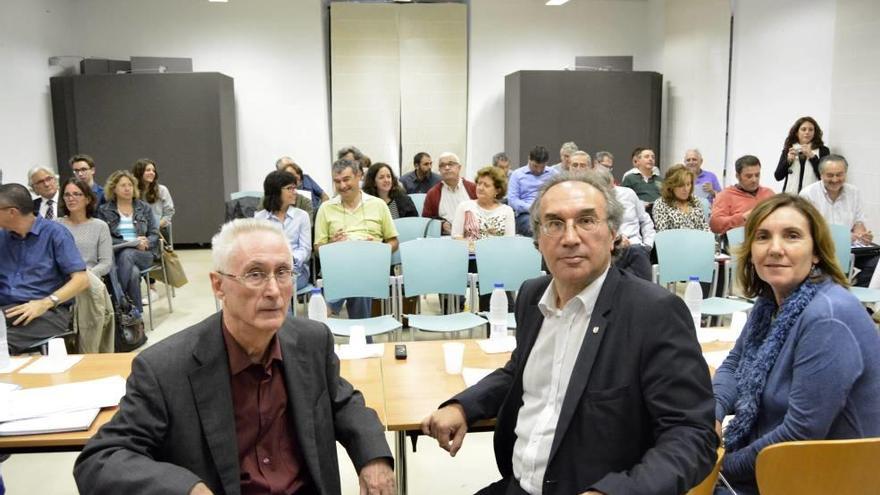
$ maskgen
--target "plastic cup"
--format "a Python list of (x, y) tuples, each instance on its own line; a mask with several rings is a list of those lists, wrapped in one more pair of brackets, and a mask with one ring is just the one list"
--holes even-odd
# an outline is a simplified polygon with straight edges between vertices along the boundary
[(48, 343), (48, 357), (63, 357), (67, 356), (67, 351), (64, 339), (62, 338), (53, 338)]
[(451, 374), (459, 374), (462, 372), (463, 360), (465, 345), (462, 343), (442, 343), (444, 353), (445, 369), (446, 373)]
[(349, 345), (356, 348), (362, 348), (366, 346), (365, 327), (360, 325), (356, 325), (351, 327), (349, 340)]

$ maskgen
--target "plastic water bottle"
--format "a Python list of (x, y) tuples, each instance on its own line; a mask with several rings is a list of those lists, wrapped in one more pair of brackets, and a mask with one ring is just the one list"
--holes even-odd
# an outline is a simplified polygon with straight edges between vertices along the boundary
[(694, 329), (700, 329), (701, 315), (702, 291), (699, 280), (699, 277), (695, 276), (690, 276), (684, 294), (684, 300), (690, 312), (694, 322)]
[(308, 306), (308, 318), (315, 321), (326, 323), (327, 319), (327, 306), (321, 292), (321, 289), (316, 287), (312, 291)]
[(504, 338), (508, 335), (507, 330), (507, 297), (505, 292), (503, 283), (495, 283), (490, 299), (489, 309), (490, 337), (492, 340)]
[(7, 367), (10, 363), (10, 357), (8, 348), (7, 337), (7, 333), (6, 320), (4, 315), (0, 313), (0, 369)]

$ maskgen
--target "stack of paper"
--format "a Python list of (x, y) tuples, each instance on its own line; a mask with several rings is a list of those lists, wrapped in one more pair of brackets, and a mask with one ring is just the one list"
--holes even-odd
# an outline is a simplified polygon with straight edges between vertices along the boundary
[(340, 360), (348, 360), (381, 357), (384, 355), (384, 344), (380, 343), (375, 344), (355, 345), (343, 344), (336, 346), (336, 354)]
[(483, 352), (487, 354), (504, 353), (512, 352), (516, 347), (516, 338), (512, 336), (505, 336), (507, 337), (482, 340), (478, 340), (477, 343)]
[(26, 363), (31, 359), (28, 355), (27, 357), (11, 357), (8, 365), (4, 367), (0, 368), (0, 373), (11, 373), (22, 366)]
[(18, 373), (27, 374), (47, 374), (62, 373), (68, 370), (82, 359), (83, 355), (67, 355), (63, 356), (42, 356), (34, 361), (26, 367), (21, 369)]

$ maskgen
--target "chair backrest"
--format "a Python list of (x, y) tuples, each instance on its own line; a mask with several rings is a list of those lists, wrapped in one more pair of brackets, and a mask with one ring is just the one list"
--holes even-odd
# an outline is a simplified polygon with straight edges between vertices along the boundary
[(422, 215), (426, 194), (422, 193), (414, 193), (408, 195), (413, 202), (419, 215)]
[[(428, 237), (440, 237), (441, 233), (441, 222), (435, 219), (420, 217), (407, 217), (395, 219), (394, 223), (398, 233), (398, 242), (401, 243), (419, 238)], [(400, 264), (400, 252), (399, 250), (392, 253), (392, 265)]]
[(726, 234), (728, 245), (728, 250), (731, 255), (733, 255), (733, 249), (740, 245), (744, 242), (744, 226), (741, 226), (728, 230)]
[(399, 249), (401, 253), (401, 267), (403, 278), (404, 295), (408, 297), (416, 295), (431, 294), (435, 293), (465, 295), (468, 289), (468, 267), (469, 255), (467, 242), (448, 238), (422, 238), (401, 243)]
[(720, 447), (717, 451), (717, 458), (716, 463), (713, 469), (700, 484), (690, 489), (685, 495), (714, 495), (715, 487), (718, 479), (724, 454), (724, 449)]
[(698, 197), (699, 202), (700, 201), (702, 208), (704, 219), (708, 224), (710, 217), (711, 211), (711, 207), (707, 198)]
[(846, 226), (838, 224), (829, 224), (829, 228), (834, 242), (836, 257), (842, 271), (848, 276), (851, 270), (851, 237), (850, 228)]
[(756, 477), (761, 495), (795, 494), (803, 495), (837, 493), (851, 495), (864, 495), (880, 493), (880, 438), (866, 438), (868, 439), (842, 440), (805, 441), (777, 443), (764, 448), (757, 456), (756, 467)]
[(263, 191), (239, 191), (231, 193), (230, 197), (231, 201), (245, 197), (250, 197), (263, 198)]
[(690, 276), (698, 276), (701, 282), (714, 282), (715, 263), (714, 258), (715, 241), (714, 236), (711, 232), (689, 229), (672, 229), (663, 231), (657, 233), (654, 240), (657, 253), (659, 276), (658, 282), (662, 285), (679, 281), (687, 281)]
[(365, 241), (345, 241), (323, 245), (319, 251), (325, 300), (334, 300), (351, 297), (370, 297), (380, 299), (389, 298), (391, 246), (384, 243)]
[(480, 284), (479, 291), (480, 295), (492, 292), (495, 283), (504, 283), (505, 290), (516, 292), (524, 281), (541, 275), (541, 255), (534, 245), (533, 238), (516, 236), (517, 237), (495, 237), (478, 240), (475, 245), (476, 262)]

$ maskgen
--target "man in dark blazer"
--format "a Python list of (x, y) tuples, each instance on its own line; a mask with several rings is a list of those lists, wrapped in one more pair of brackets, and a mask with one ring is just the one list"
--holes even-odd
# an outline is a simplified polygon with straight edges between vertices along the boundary
[(226, 224), (212, 241), (215, 269), (211, 274), (212, 291), (223, 303), (223, 311), (144, 350), (135, 360), (118, 413), (86, 445), (73, 470), (80, 492), (89, 494), (178, 493), (184, 494), (297, 493), (337, 494), (341, 492), (335, 441), (344, 445), (359, 475), (361, 493), (392, 494), (394, 489), (392, 457), (375, 411), (366, 408), (361, 394), (339, 375), (339, 363), (334, 353), (333, 338), (324, 324), (287, 316), (293, 283), (290, 249), (281, 229), (265, 221), (241, 219)]
[(33, 202), (34, 212), (35, 216), (52, 220), (58, 218), (58, 205), (60, 193), (57, 178), (54, 172), (44, 167), (35, 167), (28, 172), (29, 185), (37, 195)]
[(607, 186), (592, 174), (574, 176), (562, 173), (546, 182), (531, 211), (536, 241), (552, 276), (526, 281), (519, 292), (516, 309), (517, 347), (506, 365), (442, 405), (422, 423), (423, 432), (437, 438), (441, 446), (455, 456), (469, 425), (481, 419), (496, 418), (494, 445), (497, 466), (503, 479), (480, 491), (487, 494), (555, 493), (658, 494), (681, 494), (700, 482), (713, 467), (718, 440), (713, 428), (714, 403), (708, 368), (702, 357), (688, 310), (681, 299), (669, 292), (614, 267), (610, 260), (623, 209)]

